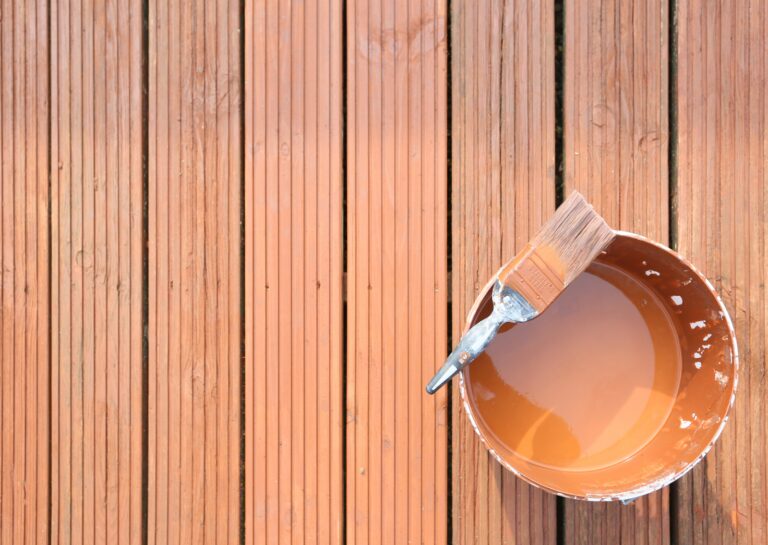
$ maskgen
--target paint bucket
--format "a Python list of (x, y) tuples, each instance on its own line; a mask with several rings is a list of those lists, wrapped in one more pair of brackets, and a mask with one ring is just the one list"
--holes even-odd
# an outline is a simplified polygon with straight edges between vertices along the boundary
[[(667, 485), (687, 472), (706, 454), (723, 429), (736, 390), (738, 359), (735, 336), (730, 317), (710, 283), (676, 252), (638, 235), (621, 231), (613, 243), (541, 316), (525, 324), (505, 325), (483, 355), (461, 372), (460, 389), (465, 411), (484, 445), (504, 467), (535, 486), (566, 497), (596, 501), (629, 501)], [(490, 282), (475, 301), (467, 319), (467, 329), (491, 313)]]

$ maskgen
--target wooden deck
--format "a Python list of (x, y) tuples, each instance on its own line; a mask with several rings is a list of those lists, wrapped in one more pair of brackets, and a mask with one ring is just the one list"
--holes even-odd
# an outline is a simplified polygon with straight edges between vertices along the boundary
[[(171, 0), (0, 1), (0, 544), (263, 544), (310, 543), (387, 544), (768, 544), (768, 426), (765, 388), (768, 261), (768, 6), (761, 0), (310, 0)], [(566, 501), (525, 484), (500, 468), (479, 444), (452, 390), (427, 397), (423, 388), (458, 336), (470, 304), (495, 269), (519, 249), (571, 188), (584, 192), (613, 226), (647, 235), (682, 252), (714, 282), (735, 322), (742, 366), (733, 417), (715, 448), (694, 470), (672, 486), (626, 506)]]

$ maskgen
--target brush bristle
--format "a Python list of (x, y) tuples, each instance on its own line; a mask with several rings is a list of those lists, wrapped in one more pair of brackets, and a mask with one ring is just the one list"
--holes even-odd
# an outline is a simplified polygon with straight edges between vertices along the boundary
[(533, 247), (546, 245), (556, 252), (564, 265), (565, 271), (564, 282), (566, 286), (582, 272), (615, 237), (615, 232), (610, 228), (602, 217), (594, 211), (591, 205), (578, 192), (574, 190), (556, 211), (552, 218), (543, 226), (532, 241)]

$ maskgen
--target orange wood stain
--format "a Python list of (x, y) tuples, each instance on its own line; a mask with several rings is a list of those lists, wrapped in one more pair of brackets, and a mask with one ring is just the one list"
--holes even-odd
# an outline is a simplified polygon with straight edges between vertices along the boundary
[(592, 264), (540, 317), (523, 324), (504, 326), (494, 340), (468, 371), (468, 394), (479, 418), (508, 449), (532, 463), (563, 471), (584, 471), (603, 468), (625, 460), (640, 450), (662, 426), (670, 413), (677, 391), (681, 370), (680, 349), (675, 330), (663, 305), (652, 292), (626, 273), (608, 265)]

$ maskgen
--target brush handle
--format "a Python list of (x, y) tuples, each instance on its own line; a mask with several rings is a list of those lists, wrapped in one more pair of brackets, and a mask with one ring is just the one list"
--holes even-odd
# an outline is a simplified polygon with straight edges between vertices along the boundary
[(454, 349), (438, 373), (431, 379), (426, 388), (427, 393), (433, 394), (481, 353), (495, 336), (503, 321), (497, 313), (492, 314), (472, 327), (461, 339), (458, 346)]
[(534, 247), (529, 244), (514, 258), (500, 269), (497, 275), (499, 281), (504, 285), (516, 291), (521, 295), (540, 313), (565, 289), (564, 276), (558, 256), (548, 248)]

